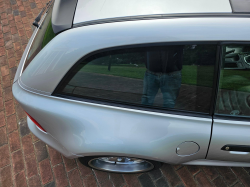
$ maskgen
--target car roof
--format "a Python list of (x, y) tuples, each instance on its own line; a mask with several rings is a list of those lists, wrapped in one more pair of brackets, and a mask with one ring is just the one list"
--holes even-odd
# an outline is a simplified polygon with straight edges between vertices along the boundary
[(175, 17), (197, 17), (208, 16), (219, 17), (223, 16), (240, 17), (250, 17), (250, 0), (71, 0), (67, 1), (63, 0), (55, 0), (52, 16), (52, 25), (53, 29), (56, 34), (68, 29), (75, 27), (114, 22), (149, 19), (159, 19)]
[(195, 13), (232, 13), (232, 9), (229, 0), (79, 0), (76, 7), (73, 23), (74, 24), (90, 21), (104, 19), (121, 17), (138, 16), (165, 14)]

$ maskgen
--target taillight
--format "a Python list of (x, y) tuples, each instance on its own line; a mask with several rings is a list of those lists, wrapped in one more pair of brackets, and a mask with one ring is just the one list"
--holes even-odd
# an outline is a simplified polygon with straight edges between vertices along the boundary
[(47, 131), (33, 118), (26, 112), (26, 113), (28, 116), (35, 124), (39, 129), (45, 132)]

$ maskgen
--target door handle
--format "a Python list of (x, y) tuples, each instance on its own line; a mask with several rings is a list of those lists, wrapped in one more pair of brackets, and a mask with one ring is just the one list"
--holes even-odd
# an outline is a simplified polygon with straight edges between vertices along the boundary
[(250, 146), (248, 145), (240, 145), (226, 144), (228, 145), (224, 145), (221, 149), (222, 150), (227, 151), (231, 151), (246, 152), (250, 152)]

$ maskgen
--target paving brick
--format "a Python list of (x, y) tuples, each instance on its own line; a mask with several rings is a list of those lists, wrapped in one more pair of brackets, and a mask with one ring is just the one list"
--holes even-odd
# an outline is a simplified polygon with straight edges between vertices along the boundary
[(40, 140), (41, 139), (38, 139), (33, 133), (32, 136), (32, 142), (36, 142)]
[[(20, 51), (15, 51), (16, 53), (16, 58), (19, 62), (22, 56), (23, 52), (22, 50), (18, 50)], [(22, 37), (21, 36), (21, 38), (22, 38)]]
[(92, 175), (93, 174), (89, 175), (83, 178), (83, 181), (84, 187), (97, 187), (97, 184), (94, 176)]
[(56, 185), (54, 181), (53, 181), (49, 183), (45, 185), (43, 186), (45, 187), (56, 187)]
[(16, 4), (16, 0), (10, 0), (11, 4), (14, 5)]
[(9, 23), (8, 24), (8, 19), (2, 19), (1, 22), (2, 26), (8, 25)]
[[(12, 42), (14, 43), (20, 41), (20, 38), (18, 32), (17, 34), (13, 34), (12, 37)], [(14, 48), (14, 50), (15, 50), (15, 49)]]
[(0, 149), (0, 159), (1, 157), (0, 162), (0, 168), (4, 167), (5, 166), (10, 164), (10, 156), (9, 149), (8, 145), (3, 145), (5, 146), (1, 146)]
[(10, 69), (10, 79), (13, 80), (14, 79), (17, 68), (18, 67), (14, 67)]
[(19, 33), (17, 32), (17, 28), (15, 27), (11, 27), (10, 30), (12, 35), (15, 34)]
[(7, 26), (3, 26), (2, 29), (3, 29), (3, 33), (5, 33), (10, 32), (10, 28), (7, 24)]
[(145, 173), (141, 175), (138, 177), (138, 179), (140, 182), (142, 187), (150, 187), (154, 186), (153, 182), (150, 177), (147, 173)]
[(21, 29), (18, 29), (18, 33), (20, 37), (23, 36), (27, 35), (25, 34), (25, 30), (23, 28), (19, 28)]
[(178, 176), (175, 172), (171, 166), (172, 165), (165, 164), (160, 168), (163, 173), (166, 177), (170, 185), (171, 184), (172, 186), (176, 186), (177, 184), (181, 182), (181, 181)]
[(27, 116), (25, 112), (22, 108), (20, 104), (17, 104), (16, 107), (16, 111), (18, 119), (21, 121), (25, 118), (25, 123), (26, 121), (26, 116)]
[(27, 120), (28, 119), (24, 118), (20, 120), (19, 119), (19, 124), (18, 122), (20, 130), (20, 134), (22, 137), (30, 133), (30, 131), (27, 124)]
[(0, 111), (0, 127), (2, 127), (6, 125), (5, 120), (4, 111)]
[(125, 174), (123, 174), (124, 179), (127, 184), (128, 187), (136, 187), (140, 186), (140, 183), (137, 177), (137, 175)]
[(22, 19), (22, 23), (25, 24), (29, 23), (28, 19), (26, 18), (28, 17), (23, 17)]
[(31, 177), (28, 181), (29, 187), (41, 187), (41, 184), (40, 179), (38, 175)]
[(13, 10), (13, 15), (16, 16), (20, 15), (19, 11), (17, 10)]
[[(238, 183), (235, 184), (231, 187), (244, 187), (244, 185), (238, 182)], [(248, 187), (250, 184), (249, 184), (245, 187)]]
[(196, 180), (200, 186), (212, 187), (213, 185), (211, 183), (206, 177), (204, 172), (199, 172), (195, 177)]
[(13, 57), (9, 59), (8, 60), (9, 68), (15, 67), (16, 65), (16, 59), (17, 58)]
[(32, 154), (25, 156), (26, 170), (26, 174), (29, 179), (31, 177), (38, 174), (37, 169), (36, 163), (36, 159), (35, 154)]
[(112, 182), (114, 187), (118, 187), (122, 186), (125, 182), (122, 175), (121, 174), (111, 173), (110, 174), (110, 178)]
[(31, 38), (31, 37), (33, 33), (33, 31), (31, 30), (27, 30), (26, 33), (27, 37), (30, 38)]
[(3, 102), (3, 98), (1, 96), (0, 99), (0, 110), (3, 110), (4, 108)]
[(25, 176), (24, 171), (21, 172), (17, 174), (16, 174), (14, 178), (15, 178), (15, 187), (27, 187), (27, 184)]
[(3, 19), (7, 18), (7, 14), (6, 13), (2, 13), (1, 15), (1, 19)]
[(185, 185), (189, 187), (193, 187), (197, 186), (197, 185), (194, 180), (192, 176), (188, 171), (186, 168), (187, 167), (182, 167), (182, 168), (177, 171), (177, 172)]
[(65, 167), (67, 172), (75, 168), (76, 167), (76, 163), (74, 159), (69, 159), (63, 156), (64, 164), (65, 162)]
[(17, 129), (16, 115), (14, 114), (12, 115), (7, 117), (7, 127), (8, 133), (9, 133)]
[(8, 41), (10, 41), (12, 38), (12, 36), (10, 32), (6, 32), (8, 33), (4, 33), (4, 38), (5, 42)]
[(12, 49), (8, 49), (7, 52), (7, 54), (8, 58), (15, 57), (15, 52), (13, 48)]
[(26, 17), (26, 11), (20, 11), (20, 16), (22, 17)]
[(69, 180), (71, 187), (78, 187), (83, 185), (82, 182), (79, 172), (79, 170), (77, 169), (75, 169), (71, 171), (68, 173)]
[[(6, 56), (4, 56), (0, 55), (0, 66), (2, 66), (7, 65), (7, 60)], [(3, 47), (3, 49), (4, 49), (4, 48)]]
[(5, 49), (7, 50), (13, 48), (13, 44), (11, 40), (10, 41), (6, 41), (5, 44)]
[(3, 77), (2, 78), (2, 88), (5, 88), (11, 86), (10, 81), (10, 77), (11, 76), (7, 75)]
[(169, 187), (169, 186), (166, 180), (162, 177), (163, 178), (161, 178), (154, 183), (156, 183), (156, 187)]
[(8, 16), (7, 14), (7, 17), (9, 21), (14, 20), (14, 18), (13, 14), (9, 14)]
[(160, 170), (158, 169), (156, 170), (150, 171), (149, 174), (152, 179), (152, 180), (156, 180), (162, 177), (162, 174)]
[(12, 158), (13, 170), (14, 174), (18, 173), (23, 170), (24, 170), (24, 165), (23, 156), (21, 150), (18, 151), (13, 153), (12, 154)]
[(10, 28), (15, 27), (16, 27), (15, 21), (14, 20), (10, 20), (12, 21), (9, 21), (9, 24)]
[(0, 56), (2, 56), (6, 55), (6, 52), (4, 47), (0, 47)]
[(79, 169), (82, 176), (83, 177), (88, 175), (92, 175), (93, 173), (92, 174), (92, 169), (83, 165), (83, 163), (82, 165), (78, 159), (77, 160), (77, 164)]
[(5, 106), (6, 116), (8, 116), (15, 113), (14, 105), (13, 100), (10, 100), (5, 102)]
[(35, 149), (37, 158), (38, 163), (39, 162), (47, 158), (48, 157), (48, 153), (46, 148), (46, 144), (44, 142), (40, 141), (37, 142), (33, 145), (35, 145)]
[(217, 178), (213, 180), (214, 185), (220, 187), (227, 187), (226, 183), (223, 181), (222, 177), (217, 177)]
[(0, 130), (0, 146), (1, 146), (8, 143), (7, 139), (7, 135), (6, 128), (5, 126), (3, 127), (1, 127)]
[(49, 153), (52, 166), (53, 166), (62, 162), (62, 159), (61, 154), (54, 149), (48, 146), (48, 149)]
[(8, 187), (12, 186), (12, 177), (11, 166), (7, 166), (1, 169), (0, 170), (0, 177), (1, 187)]
[(216, 167), (217, 169), (223, 177), (225, 181), (228, 185), (230, 185), (234, 184), (237, 180), (236, 176), (235, 175), (231, 170), (229, 167)]
[(5, 45), (4, 40), (3, 38), (0, 38), (0, 47), (3, 47)]
[(236, 167), (232, 167), (233, 172), (238, 176), (239, 179), (240, 177), (241, 182), (246, 186), (250, 186), (250, 177), (247, 173), (243, 168)]
[(15, 51), (21, 50), (22, 48), (21, 43), (20, 42), (16, 42), (15, 44), (14, 42), (14, 47)]
[(67, 179), (65, 170), (63, 165), (61, 164), (58, 165), (53, 168), (55, 179), (56, 185), (61, 187), (65, 187), (68, 186), (68, 181)]
[(18, 131), (15, 131), (9, 134), (9, 140), (10, 148), (11, 152), (15, 151), (21, 148), (19, 133)]
[(97, 170), (94, 170), (94, 172), (96, 176), (98, 183), (102, 184), (103, 183), (104, 183), (109, 180), (109, 174), (106, 172), (101, 171)]
[(50, 164), (49, 159), (45, 159), (47, 160), (44, 160), (39, 163), (40, 173), (42, 184), (45, 184), (50, 182), (53, 181), (53, 177), (51, 169), (51, 165)]
[[(22, 6), (19, 6), (19, 10), (20, 12), (25, 10), (24, 6), (20, 5)], [(22, 17), (22, 16), (21, 15), (21, 17)], [(22, 20), (23, 20), (23, 19), (22, 18)], [(23, 23), (24, 23), (24, 22), (23, 21)]]
[(14, 99), (13, 98), (12, 91), (12, 87), (8, 87), (4, 89), (4, 100), (6, 101)]
[(28, 135), (23, 137), (22, 140), (23, 151), (25, 156), (34, 153), (34, 148), (33, 146), (31, 134)]

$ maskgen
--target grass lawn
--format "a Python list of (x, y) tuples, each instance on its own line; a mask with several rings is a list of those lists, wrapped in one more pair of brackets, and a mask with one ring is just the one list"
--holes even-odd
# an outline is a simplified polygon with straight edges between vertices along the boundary
[[(86, 65), (80, 70), (84, 72), (103, 74), (124, 77), (139, 79), (143, 79), (146, 69), (145, 67), (137, 67), (133, 65), (112, 65), (109, 72), (107, 65)], [(183, 65), (182, 74), (182, 84), (198, 85), (202, 86), (213, 87), (213, 66), (203, 66), (187, 65)], [(250, 86), (250, 70), (222, 70), (221, 75), (223, 76), (223, 80), (220, 84), (220, 88), (234, 90), (241, 90), (242, 87)]]

